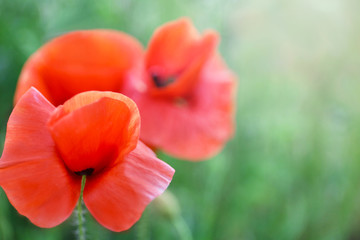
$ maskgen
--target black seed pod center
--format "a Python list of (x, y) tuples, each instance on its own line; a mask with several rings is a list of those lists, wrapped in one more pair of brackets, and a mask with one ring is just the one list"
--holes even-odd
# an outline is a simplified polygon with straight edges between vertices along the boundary
[(154, 73), (151, 74), (152, 79), (156, 86), (156, 87), (161, 88), (165, 87), (174, 82), (175, 81), (175, 77), (170, 77), (166, 79), (161, 78), (161, 77)]
[(87, 176), (91, 175), (94, 171), (94, 168), (88, 168), (86, 169), (81, 171), (75, 172), (73, 172), (77, 175), (81, 176), (85, 175)]

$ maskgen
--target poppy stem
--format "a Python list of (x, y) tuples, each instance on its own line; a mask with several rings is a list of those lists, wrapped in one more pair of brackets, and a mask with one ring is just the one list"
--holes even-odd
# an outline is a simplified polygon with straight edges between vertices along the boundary
[(82, 209), (83, 193), (86, 181), (86, 175), (84, 175), (82, 176), (81, 185), (81, 189), (79, 201), (77, 206), (78, 224), (78, 240), (85, 240), (85, 229), (83, 225), (84, 219)]
[(142, 215), (140, 220), (137, 225), (137, 240), (149, 240), (150, 233), (149, 232), (149, 219), (148, 212), (145, 210)]
[(181, 216), (177, 216), (179, 217), (173, 218), (172, 222), (175, 228), (178, 233), (179, 237), (180, 240), (193, 240), (192, 234), (190, 229), (186, 222), (185, 221)]

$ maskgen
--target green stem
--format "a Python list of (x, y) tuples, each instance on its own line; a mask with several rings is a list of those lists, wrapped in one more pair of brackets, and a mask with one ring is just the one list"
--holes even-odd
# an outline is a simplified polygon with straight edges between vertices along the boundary
[(150, 235), (149, 231), (148, 212), (145, 210), (143, 213), (141, 218), (139, 222), (138, 221), (137, 230), (137, 239), (140, 240), (147, 240), (151, 237), (148, 236)]
[(83, 223), (83, 214), (82, 209), (83, 193), (86, 181), (86, 175), (84, 175), (82, 176), (81, 185), (81, 189), (79, 201), (77, 206), (78, 228), (78, 240), (85, 240), (85, 231)]
[(190, 229), (184, 219), (180, 216), (178, 216), (172, 220), (172, 222), (175, 228), (178, 233), (179, 237), (180, 240), (193, 240), (192, 234)]

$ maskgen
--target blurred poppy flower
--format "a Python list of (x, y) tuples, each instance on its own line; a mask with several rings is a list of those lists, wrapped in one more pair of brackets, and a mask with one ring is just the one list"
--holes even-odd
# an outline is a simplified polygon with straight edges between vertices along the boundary
[(6, 193), (12, 205), (17, 209), (19, 213), (26, 216), (36, 225), (42, 227), (52, 227), (58, 225), (69, 217), (77, 203), (80, 193), (82, 175), (86, 175), (86, 182), (83, 194), (84, 202), (89, 211), (100, 224), (113, 231), (123, 231), (132, 226), (140, 217), (147, 204), (166, 189), (172, 178), (174, 171), (170, 166), (156, 158), (155, 154), (151, 150), (138, 140), (140, 122), (138, 110), (134, 102), (121, 94), (109, 92), (85, 92), (77, 95), (56, 108), (40, 93), (36, 89), (32, 88), (20, 98), (9, 119), (3, 154), (0, 160), (0, 184)]
[(25, 92), (32, 86), (36, 88), (52, 103), (56, 106), (60, 105), (73, 96), (78, 93), (91, 90), (120, 92), (126, 83), (141, 64), (143, 53), (143, 49), (140, 43), (134, 38), (122, 32), (111, 30), (82, 30), (68, 33), (55, 38), (36, 51), (27, 61), (24, 66), (20, 75), (16, 90), (14, 102), (16, 103)]
[(234, 104), (235, 78), (233, 74), (226, 66), (216, 51), (218, 39), (218, 34), (210, 30), (200, 35), (189, 20), (185, 18), (168, 23), (158, 28), (150, 41), (145, 58), (145, 71), (143, 81), (135, 82), (134, 90), (124, 93), (132, 98), (138, 105), (142, 119), (141, 139), (152, 147), (161, 149), (167, 153), (176, 157), (194, 161), (208, 158), (220, 151), (225, 143), (233, 135), (234, 117)]

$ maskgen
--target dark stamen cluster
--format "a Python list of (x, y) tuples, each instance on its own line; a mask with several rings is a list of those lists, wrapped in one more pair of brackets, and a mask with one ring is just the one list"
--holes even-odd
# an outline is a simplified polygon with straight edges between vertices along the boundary
[(87, 176), (91, 175), (94, 171), (94, 168), (88, 168), (86, 169), (81, 171), (75, 172), (73, 172), (77, 175), (81, 176), (85, 175)]
[(163, 88), (167, 86), (175, 81), (175, 77), (170, 77), (166, 79), (161, 78), (160, 76), (155, 73), (152, 73), (151, 75), (152, 79), (154, 82), (156, 86), (156, 87), (161, 88)]

